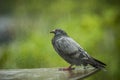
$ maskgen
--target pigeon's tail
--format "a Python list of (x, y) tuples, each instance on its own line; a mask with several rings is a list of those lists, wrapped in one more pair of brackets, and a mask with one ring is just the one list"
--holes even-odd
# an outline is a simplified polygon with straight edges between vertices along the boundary
[(106, 64), (94, 58), (92, 58), (93, 60), (93, 62), (89, 64), (96, 68), (100, 69), (104, 69), (106, 66)]

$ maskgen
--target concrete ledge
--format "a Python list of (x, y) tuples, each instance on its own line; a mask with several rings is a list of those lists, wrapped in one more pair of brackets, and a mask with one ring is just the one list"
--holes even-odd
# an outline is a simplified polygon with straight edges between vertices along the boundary
[(4, 69), (0, 70), (0, 80), (75, 80), (79, 79), (80, 80), (85, 78), (99, 71), (98, 69), (90, 68), (89, 68), (86, 70), (85, 70), (82, 68), (76, 68), (75, 70), (69, 71), (60, 71), (59, 68), (41, 68), (37, 69)]

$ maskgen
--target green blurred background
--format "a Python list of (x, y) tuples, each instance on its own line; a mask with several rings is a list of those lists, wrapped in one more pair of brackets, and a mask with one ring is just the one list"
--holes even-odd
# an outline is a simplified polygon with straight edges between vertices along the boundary
[(0, 69), (7, 69), (28, 68), (35, 68), (56, 67), (62, 67), (69, 66), (69, 64), (65, 62), (62, 58), (58, 56), (54, 50), (51, 44), (51, 40), (53, 36), (53, 35), (49, 33), (52, 30), (56, 28), (60, 28), (64, 30), (82, 46), (90, 55), (102, 61), (107, 64), (107, 70), (106, 72), (102, 71), (86, 79), (87, 80), (120, 80), (120, 69), (119, 71), (120, 63), (119, 57), (120, 55), (120, 21), (120, 1), (118, 0), (0, 0)]

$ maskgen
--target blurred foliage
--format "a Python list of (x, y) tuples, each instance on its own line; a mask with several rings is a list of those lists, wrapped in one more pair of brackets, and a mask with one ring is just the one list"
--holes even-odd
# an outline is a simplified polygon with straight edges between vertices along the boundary
[(51, 38), (54, 36), (48, 32), (56, 28), (60, 28), (66, 31), (73, 38), (84, 47), (85, 50), (92, 56), (102, 61), (107, 64), (107, 71), (105, 72), (102, 71), (87, 79), (88, 80), (118, 80), (120, 79), (119, 75), (120, 75), (119, 69), (120, 65), (119, 55), (120, 57), (120, 38), (119, 34), (120, 28), (120, 1), (118, 0), (1, 0), (0, 3), (0, 68), (2, 69), (19, 68), (31, 68), (52, 67), (59, 67), (68, 66), (69, 64), (65, 62), (62, 58), (58, 56), (52, 47), (51, 42)]

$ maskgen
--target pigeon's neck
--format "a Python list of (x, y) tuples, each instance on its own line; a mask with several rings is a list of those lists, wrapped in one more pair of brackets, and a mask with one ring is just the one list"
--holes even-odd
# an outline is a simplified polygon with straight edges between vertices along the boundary
[(55, 35), (53, 39), (57, 40), (58, 39), (62, 37), (69, 37), (66, 35)]
[(67, 34), (61, 35), (63, 34), (59, 34), (55, 35), (56, 38), (63, 37), (68, 37), (68, 35)]

